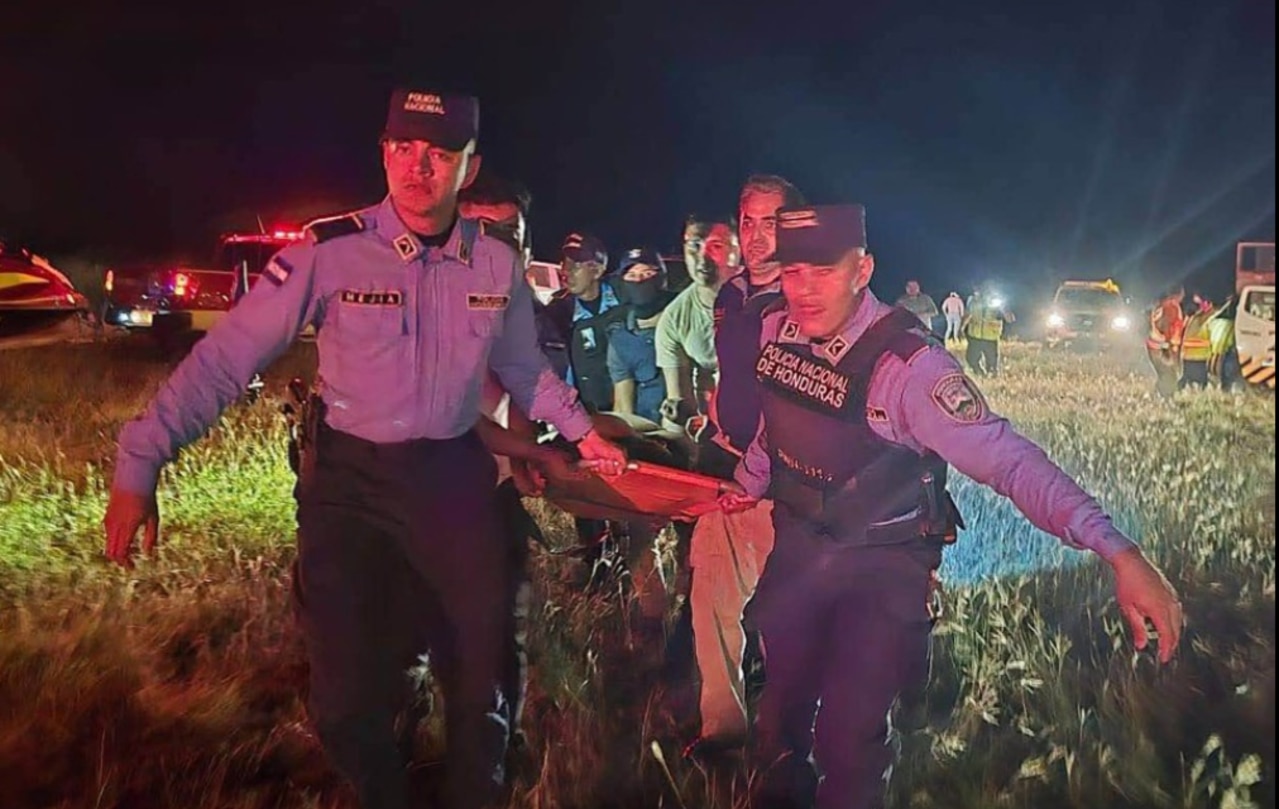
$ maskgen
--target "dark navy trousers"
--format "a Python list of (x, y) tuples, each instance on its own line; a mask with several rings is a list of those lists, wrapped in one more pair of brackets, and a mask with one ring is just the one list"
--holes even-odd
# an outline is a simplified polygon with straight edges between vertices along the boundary
[(354, 785), (364, 809), (401, 809), (407, 806), (407, 777), (394, 735), (394, 722), (408, 691), (404, 677), (427, 639), (446, 703), (445, 807), (457, 809), (485, 806), (500, 790), (511, 710), (501, 691), (515, 631), (509, 596), (513, 572), (509, 540), (503, 534), (494, 494), (495, 464), (473, 432), (452, 440), (375, 444), (327, 428), (320, 430), (314, 474), (298, 486), (299, 554), (297, 568), (297, 606), (310, 664), (309, 713), (330, 759)]
[(760, 632), (766, 682), (757, 708), (755, 762), (764, 770), (764, 805), (772, 807), (812, 807), (823, 809), (870, 809), (883, 806), (887, 775), (894, 757), (890, 712), (900, 695), (918, 696), (929, 675), (931, 618), (928, 607), (932, 571), (940, 565), (941, 543), (920, 539), (873, 547), (849, 545), (795, 514), (779, 501), (774, 509), (775, 545), (755, 594), (745, 611), (746, 628)]

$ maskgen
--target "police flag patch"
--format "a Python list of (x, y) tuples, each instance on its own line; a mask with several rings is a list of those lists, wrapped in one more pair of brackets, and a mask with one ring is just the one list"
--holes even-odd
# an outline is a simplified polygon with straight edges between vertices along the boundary
[(953, 373), (939, 379), (932, 391), (932, 399), (947, 416), (960, 423), (977, 423), (987, 414), (987, 406), (980, 392), (969, 378), (961, 373)]
[(294, 270), (293, 266), (280, 256), (277, 256), (269, 261), (263, 270), (263, 275), (271, 282), (277, 286), (281, 286), (288, 278)]

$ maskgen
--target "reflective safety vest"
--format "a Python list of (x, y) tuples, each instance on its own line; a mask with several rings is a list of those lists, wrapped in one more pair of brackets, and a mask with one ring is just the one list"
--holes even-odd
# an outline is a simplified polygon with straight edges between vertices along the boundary
[(969, 319), (966, 332), (969, 338), (983, 340), (997, 341), (1001, 339), (1005, 323), (1003, 313), (999, 310), (990, 306), (983, 301), (971, 301), (969, 307)]
[(1223, 309), (1218, 309), (1208, 321), (1207, 325), (1211, 350), (1211, 354), (1215, 357), (1222, 357), (1235, 347), (1235, 336), (1234, 319), (1222, 315), (1226, 314)]
[(1200, 362), (1207, 362), (1212, 356), (1209, 328), (1209, 321), (1213, 312), (1197, 312), (1186, 320), (1181, 343), (1181, 356), (1183, 361)]

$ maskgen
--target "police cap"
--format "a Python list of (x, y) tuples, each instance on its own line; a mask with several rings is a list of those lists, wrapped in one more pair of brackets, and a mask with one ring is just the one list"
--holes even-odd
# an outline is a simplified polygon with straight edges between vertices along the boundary
[(578, 232), (574, 232), (567, 236), (562, 246), (562, 257), (577, 263), (594, 262), (607, 266), (608, 258), (607, 250), (601, 240), (591, 235)]
[(397, 88), (392, 92), (385, 129), (385, 137), (401, 140), (422, 140), (451, 151), (460, 151), (471, 141), (479, 137), (479, 101), (473, 96), (443, 93), (429, 89)]
[(859, 204), (823, 205), (781, 208), (777, 213), (776, 260), (783, 264), (807, 263), (821, 265), (834, 265), (854, 248), (866, 248), (865, 208)]
[(650, 247), (636, 247), (627, 251), (619, 263), (616, 271), (619, 276), (632, 266), (639, 264), (650, 266), (664, 276), (666, 272), (665, 262), (657, 251)]

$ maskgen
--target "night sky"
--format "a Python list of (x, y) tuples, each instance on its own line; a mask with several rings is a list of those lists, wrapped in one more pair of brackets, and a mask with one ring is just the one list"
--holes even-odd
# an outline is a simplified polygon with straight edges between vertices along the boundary
[(1149, 287), (1184, 276), (1215, 291), (1229, 287), (1234, 241), (1246, 237), (1273, 239), (1275, 215), (1275, 25), (1273, 0), (862, 2), (855, 0), (724, 4), (724, 12), (658, 0), (611, 10), (608, 2), (445, 3), (359, 0), (283, 3), (228, 0), (205, 3), (16, 2), (0, 11), (0, 231), (48, 254), (200, 257), (220, 230), (316, 215), (376, 202), (384, 192), (377, 148), (388, 92), (397, 82), (423, 82), (472, 91), (482, 98), (481, 150), (496, 170), (527, 182), (534, 194), (533, 235), (537, 256), (549, 259), (569, 228), (593, 229), (617, 250), (643, 241), (674, 250), (686, 212), (733, 212), (740, 180), (753, 170), (786, 174), (816, 202), (863, 201), (885, 294), (914, 274), (937, 294), (988, 277), (1025, 290), (1056, 275), (1114, 276)]

